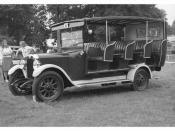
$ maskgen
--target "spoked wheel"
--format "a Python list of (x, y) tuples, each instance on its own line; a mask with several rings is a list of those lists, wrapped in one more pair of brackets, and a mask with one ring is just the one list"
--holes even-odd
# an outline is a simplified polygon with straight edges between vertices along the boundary
[(21, 85), (25, 82), (26, 82), (26, 78), (25, 80), (24, 77), (20, 71), (16, 71), (15, 73), (9, 76), (9, 84), (8, 82), (9, 86), (9, 89), (11, 93), (15, 96), (28, 95), (30, 95), (32, 93), (31, 90), (32, 89), (28, 90), (25, 90), (20, 88)]
[(62, 77), (57, 73), (53, 71), (48, 71), (41, 74), (41, 75), (34, 79), (33, 85), (32, 88), (32, 92), (36, 99), (36, 101), (41, 101), (48, 102), (56, 100), (60, 97), (61, 97), (61, 96), (63, 92), (63, 88), (64, 86)]
[(146, 89), (148, 87), (149, 79), (147, 71), (146, 71), (143, 69), (138, 69), (135, 74), (133, 85), (134, 90), (138, 91), (142, 91)]

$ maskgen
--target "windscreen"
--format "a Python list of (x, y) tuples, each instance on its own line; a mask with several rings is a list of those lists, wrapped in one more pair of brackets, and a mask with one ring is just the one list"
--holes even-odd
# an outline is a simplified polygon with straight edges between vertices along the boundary
[(61, 33), (61, 41), (63, 49), (65, 47), (83, 47), (83, 33), (81, 29), (78, 30), (70, 31), (68, 31), (66, 30)]

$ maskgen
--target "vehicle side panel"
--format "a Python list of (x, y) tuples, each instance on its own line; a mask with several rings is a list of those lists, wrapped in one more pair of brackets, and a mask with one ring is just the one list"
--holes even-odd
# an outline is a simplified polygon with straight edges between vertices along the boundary
[[(69, 76), (72, 80), (75, 80), (83, 78), (85, 74), (85, 57), (84, 55), (80, 55), (80, 53), (78, 50), (77, 52), (66, 54), (61, 54), (59, 57), (59, 54), (52, 55), (48, 55), (46, 59), (46, 57), (40, 57), (40, 60), (43, 66), (45, 64), (49, 64), (51, 63), (56, 65), (62, 68)], [(50, 56), (50, 60), (49, 58)]]

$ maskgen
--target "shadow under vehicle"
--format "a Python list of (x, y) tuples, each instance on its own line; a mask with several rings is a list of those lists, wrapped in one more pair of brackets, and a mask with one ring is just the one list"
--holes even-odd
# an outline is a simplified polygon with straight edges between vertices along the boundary
[(30, 55), (27, 59), (23, 60), (22, 64), (16, 65), (10, 69), (8, 73), (10, 78), (9, 83), (9, 88), (13, 95), (23, 95), (31, 93), (37, 101), (53, 101), (57, 99), (62, 95), (65, 88), (74, 86), (81, 87), (83, 86), (98, 85), (102, 86), (131, 83), (133, 90), (141, 91), (147, 88), (152, 71), (160, 71), (165, 62), (167, 45), (166, 26), (165, 20), (159, 19), (130, 16), (110, 16), (108, 17), (99, 17), (78, 19), (59, 23), (51, 25), (53, 36), (56, 40), (57, 44), (60, 48), (57, 53), (47, 54), (36, 54)]

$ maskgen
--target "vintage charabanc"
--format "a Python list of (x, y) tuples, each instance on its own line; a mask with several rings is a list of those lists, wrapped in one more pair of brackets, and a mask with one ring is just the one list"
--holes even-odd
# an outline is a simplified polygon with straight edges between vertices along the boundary
[(166, 20), (160, 19), (130, 16), (112, 16), (110, 17), (102, 17), (86, 18), (67, 21), (51, 25), (52, 35), (57, 42), (59, 48), (57, 53), (47, 54), (37, 54), (29, 55), (22, 63), (11, 68), (8, 73), (9, 77), (9, 88), (13, 95), (26, 95), (32, 93), (34, 97), (37, 101), (53, 101), (57, 99), (62, 95), (65, 88), (74, 86), (78, 87), (99, 86), (106, 86), (120, 84), (131, 84), (134, 90), (141, 91), (147, 88), (149, 80), (152, 76), (151, 71), (160, 71), (165, 62), (167, 42), (166, 29)]

